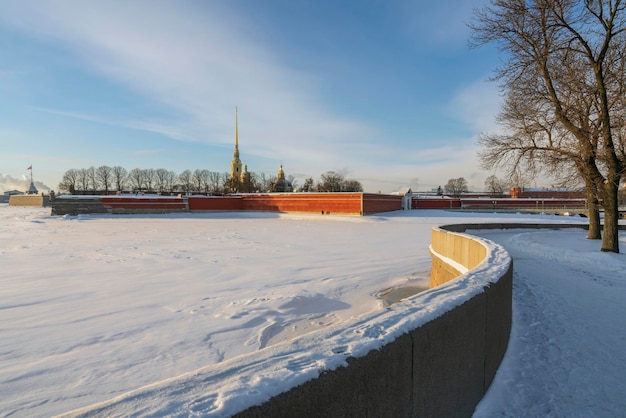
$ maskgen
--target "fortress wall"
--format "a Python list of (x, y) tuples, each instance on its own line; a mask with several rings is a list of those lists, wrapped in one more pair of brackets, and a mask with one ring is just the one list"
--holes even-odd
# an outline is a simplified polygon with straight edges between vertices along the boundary
[(243, 210), (243, 196), (237, 195), (233, 196), (189, 196), (188, 199), (189, 211), (228, 211), (230, 210), (235, 211)]
[(457, 209), (461, 208), (461, 200), (457, 198), (449, 198), (437, 197), (427, 198), (413, 197), (412, 202), (412, 209)]
[(75, 198), (71, 196), (56, 197), (51, 203), (52, 208), (51, 213), (53, 215), (68, 215), (89, 214), (108, 213), (107, 209), (102, 202), (100, 197), (96, 196), (82, 196), (79, 198)]
[(118, 197), (96, 196), (67, 196), (58, 196), (51, 202), (52, 210), (52, 215), (59, 215), (98, 214), (110, 213), (114, 214), (133, 213), (160, 213), (183, 212), (188, 210), (186, 200), (178, 197), (150, 197), (136, 196)]
[(530, 209), (538, 210), (545, 209), (582, 209), (586, 208), (586, 201), (582, 199), (547, 198), (543, 199), (537, 198), (475, 198), (469, 197), (453, 198), (432, 196), (430, 197), (412, 197), (412, 209), (459, 209), (463, 208), (468, 209)]
[(128, 195), (120, 196), (58, 196), (53, 203), (53, 215), (93, 213), (162, 213), (188, 211), (251, 211), (296, 212), (316, 214), (347, 215), (360, 215), (398, 210), (402, 209), (402, 196), (359, 193), (273, 193), (271, 194), (249, 194), (218, 196), (200, 196), (176, 197), (147, 195), (143, 196)]
[(323, 214), (342, 214), (357, 215), (361, 214), (361, 199), (362, 193), (274, 193), (270, 194), (250, 194), (244, 195), (243, 209), (257, 211), (299, 212)]
[(113, 197), (103, 196), (100, 200), (109, 213), (166, 213), (187, 211), (188, 208), (184, 198), (180, 197), (151, 197), (147, 196), (127, 197)]
[(11, 195), (9, 198), (9, 206), (38, 206), (40, 207), (44, 205), (44, 196), (37, 194), (32, 195)]
[[(462, 275), (452, 275), (439, 279), (443, 285), (433, 293), (426, 291), (400, 303), (405, 305), (418, 300), (429, 305), (442, 295), (458, 302), (406, 333), (380, 348), (358, 358), (348, 358), (348, 366), (326, 372), (316, 378), (235, 415), (239, 418), (260, 417), (338, 417), (355, 416), (432, 417), (438, 416), (469, 417), (486, 392), (505, 353), (509, 338), (511, 322), (512, 286), (512, 262), (505, 250), (495, 244), (490, 251), (485, 242), (462, 234), (455, 234), (442, 228), (433, 228), (433, 241), (430, 247), (442, 252), (432, 259), (442, 269), (451, 262), (456, 266), (475, 266), (475, 270)], [(424, 309), (406, 311), (418, 319), (424, 315)], [(486, 258), (490, 261), (488, 265), (480, 265)]]
[(402, 196), (381, 194), (363, 193), (362, 196), (363, 201), (362, 204), (362, 213), (363, 215), (375, 213), (379, 213), (400, 210), (402, 209)]

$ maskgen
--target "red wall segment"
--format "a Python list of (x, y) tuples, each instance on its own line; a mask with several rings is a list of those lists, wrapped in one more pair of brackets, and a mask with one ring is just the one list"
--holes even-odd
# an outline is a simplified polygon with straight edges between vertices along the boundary
[(402, 197), (397, 195), (374, 194), (364, 193), (362, 196), (363, 201), (362, 208), (362, 213), (363, 215), (367, 214), (385, 212), (400, 210), (402, 209)]
[(164, 211), (179, 211), (188, 210), (183, 198), (175, 197), (162, 197), (156, 198), (132, 196), (133, 197), (116, 197), (102, 196), (100, 199), (105, 208), (111, 211), (140, 211), (144, 210), (149, 211), (153, 210)]
[(189, 196), (188, 199), (189, 211), (218, 211), (239, 210), (243, 210), (243, 196), (239, 195), (235, 195), (231, 196)]
[(243, 210), (266, 211), (293, 212), (300, 212), (324, 214), (355, 214), (357, 215), (361, 213), (361, 193), (279, 193), (275, 194), (252, 194), (244, 195)]
[(431, 197), (433, 198), (413, 198), (412, 203), (412, 209), (456, 209), (461, 208), (461, 200), (457, 198)]

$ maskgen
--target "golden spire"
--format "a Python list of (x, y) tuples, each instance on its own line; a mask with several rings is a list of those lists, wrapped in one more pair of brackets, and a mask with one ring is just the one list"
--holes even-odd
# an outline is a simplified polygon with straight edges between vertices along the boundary
[(235, 140), (234, 157), (235, 159), (239, 159), (238, 140), (238, 110), (236, 106), (236, 115), (235, 134)]
[(284, 174), (282, 162), (281, 162), (279, 170), (277, 174), (277, 180), (280, 180), (285, 178), (285, 174)]
[(231, 162), (230, 179), (239, 179), (242, 173), (241, 174), (242, 163), (239, 157), (238, 142), (238, 110), (236, 106), (236, 113), (235, 136), (235, 146), (233, 155), (233, 159)]

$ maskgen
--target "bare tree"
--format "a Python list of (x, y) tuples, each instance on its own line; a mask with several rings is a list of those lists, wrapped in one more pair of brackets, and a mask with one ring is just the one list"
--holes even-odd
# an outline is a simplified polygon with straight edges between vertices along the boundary
[(193, 173), (193, 179), (195, 191), (199, 192), (208, 193), (209, 189), (210, 173), (207, 169), (196, 169)]
[(169, 192), (174, 192), (174, 189), (178, 180), (178, 176), (175, 172), (170, 170), (165, 175), (165, 190)]
[[(498, 117), (500, 124), (506, 127), (507, 135), (495, 134), (482, 134), (478, 141), (482, 146), (479, 156), (485, 169), (503, 167), (507, 169), (512, 183), (521, 188), (527, 181), (526, 177), (541, 174), (547, 175), (562, 185), (578, 184), (582, 181), (585, 185), (589, 219), (588, 239), (601, 239), (598, 188), (593, 179), (597, 169), (597, 161), (599, 138), (599, 126), (591, 117), (592, 102), (587, 101), (588, 106), (582, 106), (578, 117), (584, 124), (588, 133), (587, 140), (583, 144), (559, 123), (547, 102), (540, 94), (532, 95), (526, 92), (528, 88), (516, 91), (523, 84), (519, 83), (509, 88), (503, 108)], [(569, 97), (577, 97), (577, 103), (590, 99), (583, 94), (584, 88), (575, 80), (571, 80), (571, 86), (575, 86), (569, 93)]]
[(167, 169), (163, 168), (159, 168), (155, 170), (155, 186), (157, 191), (162, 193), (163, 192), (167, 191), (167, 179), (169, 171)]
[(467, 181), (462, 177), (458, 177), (460, 178), (455, 178), (449, 179), (444, 188), (447, 193), (451, 194), (456, 197), (459, 197), (463, 193), (468, 192), (468, 186)]
[(318, 184), (318, 191), (323, 192), (339, 192), (343, 191), (345, 180), (344, 176), (340, 174), (333, 171), (329, 171), (321, 175), (320, 181)]
[(112, 168), (106, 165), (102, 165), (96, 169), (96, 175), (98, 182), (105, 192), (105, 194), (108, 194), (112, 181)]
[(76, 193), (76, 188), (78, 183), (79, 175), (78, 170), (74, 169), (70, 169), (65, 172), (61, 181), (58, 186), (61, 191), (67, 191), (72, 194)]
[(89, 187), (92, 193), (96, 194), (95, 193), (98, 189), (99, 186), (96, 171), (96, 167), (92, 166), (85, 170), (87, 170), (87, 174), (89, 183)]
[(222, 177), (220, 173), (218, 172), (209, 172), (208, 179), (208, 184), (209, 192), (212, 194), (217, 194), (222, 192), (223, 191), (222, 186)]
[(491, 175), (486, 178), (484, 183), (487, 193), (493, 196), (500, 196), (504, 194), (507, 190), (509, 186), (508, 181), (500, 179), (496, 175)]
[[(476, 44), (496, 43), (505, 54), (505, 63), (495, 73), (504, 90), (525, 96), (533, 109), (540, 109), (553, 117), (559, 128), (566, 130), (575, 141), (584, 164), (579, 171), (588, 177), (584, 184), (593, 184), (602, 198), (604, 209), (604, 231), (601, 251), (619, 252), (618, 227), (618, 199), (619, 181), (626, 168), (624, 145), (620, 138), (624, 126), (619, 124), (623, 110), (625, 77), (624, 72), (626, 33), (626, 5), (623, 0), (587, 0), (583, 2), (560, 0), (491, 0), (490, 4), (476, 13), (473, 29), (473, 39)], [(578, 166), (575, 161), (569, 166)]]
[(295, 177), (294, 175), (288, 175), (286, 178), (291, 184), (294, 191), (296, 191), (298, 187), (298, 182)]
[(189, 170), (185, 170), (178, 175), (178, 179), (185, 193), (189, 194), (191, 191), (193, 187), (193, 176), (191, 171)]
[(155, 184), (156, 180), (156, 172), (153, 168), (150, 168), (143, 170), (144, 182), (144, 186), (145, 184), (146, 191), (150, 193), (154, 191)]
[(308, 177), (310, 178), (305, 179), (305, 181), (302, 188), (301, 189), (302, 192), (311, 192), (315, 191), (315, 182), (313, 178), (312, 177)]
[(136, 191), (140, 191), (146, 189), (145, 182), (145, 171), (140, 168), (134, 168), (129, 172), (128, 176), (128, 180), (132, 189)]
[(261, 192), (267, 192), (271, 190), (272, 184), (274, 180), (274, 177), (264, 172), (255, 173), (253, 177), (254, 183), (254, 188)]
[(361, 183), (359, 181), (351, 179), (349, 179), (344, 181), (343, 190), (347, 192), (363, 192), (363, 187)]
[(77, 186), (78, 186), (77, 190), (80, 190), (82, 195), (89, 190), (90, 181), (89, 172), (87, 169), (83, 168), (78, 170), (77, 171)]
[(113, 181), (116, 188), (120, 192), (124, 190), (128, 174), (126, 168), (119, 166), (114, 166), (112, 169)]

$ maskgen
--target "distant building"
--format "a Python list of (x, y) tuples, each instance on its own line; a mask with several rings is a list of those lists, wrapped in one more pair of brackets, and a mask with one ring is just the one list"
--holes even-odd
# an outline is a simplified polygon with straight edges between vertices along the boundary
[(35, 187), (33, 182), (31, 180), (31, 183), (28, 191), (27, 194), (31, 195), (39, 193), (37, 188)]
[[(240, 183), (243, 174), (242, 169), (242, 163), (240, 157), (238, 146), (238, 111), (236, 107), (236, 113), (235, 136), (235, 146), (233, 156), (230, 167), (230, 176), (231, 188), (236, 184)], [(246, 167), (246, 173), (247, 171), (247, 165)]]
[[(235, 134), (235, 145), (233, 153), (233, 157), (230, 164), (230, 173), (228, 183), (228, 191), (232, 193), (242, 192), (245, 193), (254, 192), (251, 176), (247, 166), (242, 164), (238, 147), (238, 111), (236, 107)], [(276, 181), (271, 184), (270, 191), (273, 192), (293, 192), (293, 186), (291, 182), (285, 178), (284, 172), (281, 164), (276, 180)]]
[(272, 185), (271, 192), (293, 192), (293, 186), (291, 182), (285, 178), (285, 174), (284, 173), (282, 163), (277, 174), (276, 181)]
[(1, 195), (0, 196), (0, 203), (8, 203), (10, 199), (10, 196), (15, 195), (24, 195), (24, 193), (20, 191), (16, 190), (12, 190), (10, 191), (6, 191)]

